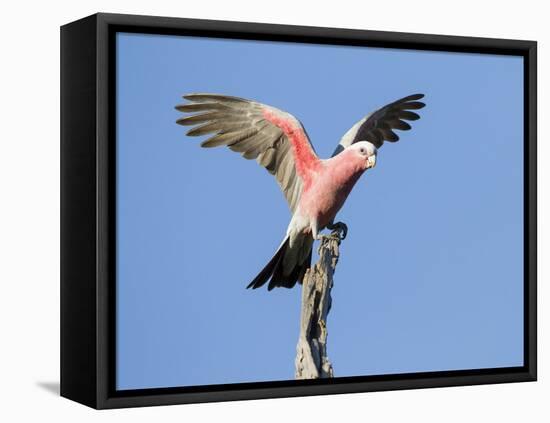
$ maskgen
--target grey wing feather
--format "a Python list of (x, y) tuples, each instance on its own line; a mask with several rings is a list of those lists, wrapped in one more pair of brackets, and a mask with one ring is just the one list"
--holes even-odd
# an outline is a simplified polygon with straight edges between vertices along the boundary
[(254, 159), (274, 175), (293, 213), (298, 205), (302, 189), (302, 181), (296, 171), (295, 162), (289, 140), (281, 129), (265, 119), (263, 111), (267, 109), (271, 112), (288, 119), (301, 126), (298, 120), (283, 111), (256, 102), (237, 97), (233, 97), (216, 94), (202, 94), (186, 94), (184, 98), (190, 102), (176, 106), (177, 110), (186, 113), (197, 113), (180, 118), (176, 122), (181, 125), (193, 127), (186, 133), (191, 136), (200, 136), (210, 134), (210, 137), (201, 143), (201, 147), (211, 147), (226, 146), (233, 151), (240, 153), (246, 159)]
[(369, 141), (379, 149), (384, 141), (395, 142), (399, 140), (399, 137), (393, 130), (411, 130), (410, 124), (404, 121), (415, 121), (421, 117), (416, 113), (411, 111), (420, 109), (424, 107), (425, 103), (417, 101), (425, 96), (422, 94), (415, 94), (400, 99), (385, 106), (368, 115), (355, 124), (342, 138), (332, 156), (339, 154), (345, 148), (359, 141)]

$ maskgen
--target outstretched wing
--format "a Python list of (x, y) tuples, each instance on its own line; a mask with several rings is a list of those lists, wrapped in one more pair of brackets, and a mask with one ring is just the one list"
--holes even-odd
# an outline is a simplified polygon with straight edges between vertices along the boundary
[(190, 102), (175, 107), (182, 112), (195, 114), (178, 119), (177, 124), (195, 126), (186, 133), (191, 136), (213, 135), (201, 143), (201, 147), (211, 147), (226, 146), (248, 159), (255, 159), (275, 177), (293, 213), (296, 208), (304, 185), (311, 176), (311, 172), (320, 162), (300, 122), (291, 115), (276, 108), (242, 98), (213, 94), (190, 94), (183, 97)]
[(405, 121), (415, 121), (421, 117), (416, 113), (411, 111), (423, 108), (425, 104), (417, 100), (423, 98), (424, 94), (415, 94), (403, 98), (389, 104), (368, 115), (355, 124), (342, 138), (338, 146), (332, 156), (339, 154), (345, 148), (359, 141), (369, 141), (379, 149), (384, 141), (395, 142), (399, 140), (399, 137), (393, 130), (410, 130), (411, 126)]

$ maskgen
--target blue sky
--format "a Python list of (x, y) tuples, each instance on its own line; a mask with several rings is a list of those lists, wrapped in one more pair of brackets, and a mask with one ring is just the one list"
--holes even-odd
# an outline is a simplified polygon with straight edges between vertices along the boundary
[(523, 184), (522, 61), (520, 57), (282, 43), (131, 34), (117, 35), (117, 389), (133, 389), (293, 379), (299, 323), (301, 288), (251, 291), (244, 288), (269, 259), (281, 241), (291, 216), (274, 178), (253, 161), (247, 161), (227, 149), (200, 149), (198, 138), (185, 137), (185, 128), (174, 123), (181, 114), (174, 109), (186, 92), (214, 92), (250, 98), (290, 112), (303, 122), (320, 157), (329, 157), (341, 137), (360, 117), (387, 103), (416, 92), (425, 93), (427, 106), (410, 132), (400, 132), (401, 141), (381, 147), (376, 166), (361, 178), (338, 217), (350, 227), (348, 237), (343, 243), (333, 291), (333, 306), (329, 316), (328, 351), (336, 376), (374, 375), (409, 372), (517, 366), (523, 365)]

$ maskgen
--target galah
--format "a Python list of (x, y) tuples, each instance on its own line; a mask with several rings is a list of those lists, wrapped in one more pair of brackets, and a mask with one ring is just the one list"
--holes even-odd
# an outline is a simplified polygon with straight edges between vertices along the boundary
[(278, 287), (292, 288), (297, 282), (302, 283), (306, 271), (311, 265), (313, 240), (320, 239), (320, 231), (325, 228), (332, 229), (348, 230), (342, 222), (334, 223), (335, 216), (342, 207), (354, 185), (366, 170), (375, 166), (377, 153), (384, 141), (394, 142), (400, 139), (392, 130), (408, 130), (412, 128), (406, 121), (419, 120), (419, 115), (409, 110), (421, 109), (425, 104), (418, 101), (424, 94), (414, 94), (388, 104), (360, 120), (343, 136), (331, 158), (324, 160), (318, 157), (301, 122), (290, 114), (273, 107), (246, 99), (216, 94), (197, 93), (183, 96), (189, 103), (176, 106), (177, 111), (194, 114), (177, 119), (177, 123), (183, 125), (197, 125), (186, 133), (191, 136), (213, 135), (201, 143), (202, 147), (226, 146), (242, 155), (246, 159), (254, 159), (274, 175), (288, 203), (292, 216), (284, 238), (273, 257), (246, 288), (259, 288), (269, 281), (268, 290)]

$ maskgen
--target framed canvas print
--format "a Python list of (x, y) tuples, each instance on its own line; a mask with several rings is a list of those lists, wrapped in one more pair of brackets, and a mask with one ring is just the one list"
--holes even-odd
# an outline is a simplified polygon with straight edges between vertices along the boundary
[(61, 395), (95, 408), (106, 408), (526, 381), (536, 381), (536, 42), (105, 14), (97, 14), (61, 27)]

